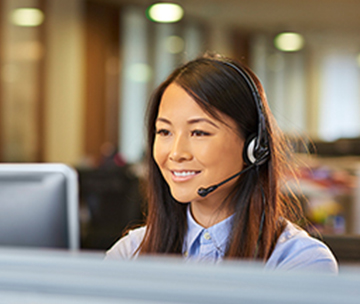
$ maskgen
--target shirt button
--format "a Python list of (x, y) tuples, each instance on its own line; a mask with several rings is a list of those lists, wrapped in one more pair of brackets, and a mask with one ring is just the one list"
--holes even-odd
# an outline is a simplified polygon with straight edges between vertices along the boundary
[(204, 237), (206, 240), (210, 240), (211, 238), (210, 234), (208, 233), (210, 232), (206, 232), (204, 233)]

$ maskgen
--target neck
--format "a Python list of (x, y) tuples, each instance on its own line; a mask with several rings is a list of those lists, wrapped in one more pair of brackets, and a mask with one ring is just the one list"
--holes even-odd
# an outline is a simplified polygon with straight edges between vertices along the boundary
[(195, 221), (204, 228), (208, 228), (222, 221), (231, 215), (228, 206), (222, 206), (219, 203), (218, 206), (210, 206), (206, 202), (202, 201), (197, 202), (192, 202), (190, 207), (191, 213)]

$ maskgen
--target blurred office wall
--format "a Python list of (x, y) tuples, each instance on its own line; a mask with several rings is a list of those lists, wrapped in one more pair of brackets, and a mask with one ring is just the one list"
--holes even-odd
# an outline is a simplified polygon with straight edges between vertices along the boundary
[[(37, 158), (39, 151), (35, 148), (41, 145), (42, 138), (38, 131), (42, 120), (39, 116), (42, 99), (38, 90), (42, 66), (42, 61), (44, 50), (43, 45), (41, 42), (42, 27), (30, 27), (24, 31), (22, 27), (14, 25), (13, 20), (14, 10), (17, 8), (16, 1), (1, 1), (1, 16), (1, 122), (1, 152), (2, 158), (10, 161), (32, 159)], [(27, 5), (41, 4), (36, 1), (27, 1)]]
[[(1, 113), (0, 125), (1, 141), (0, 153), (2, 161), (20, 162), (27, 161), (59, 161), (69, 163), (76, 163), (83, 153), (82, 147), (83, 143), (82, 133), (83, 121), (83, 68), (84, 64), (83, 31), (83, 1), (57, 0), (51, 1), (37, 0), (0, 1), (1, 9), (1, 89), (0, 95)], [(26, 8), (37, 9), (37, 11), (18, 11)]]

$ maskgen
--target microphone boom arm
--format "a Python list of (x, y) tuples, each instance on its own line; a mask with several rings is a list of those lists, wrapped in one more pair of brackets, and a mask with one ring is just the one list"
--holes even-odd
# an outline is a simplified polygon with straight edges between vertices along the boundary
[(214, 191), (219, 187), (233, 179), (241, 174), (246, 172), (252, 168), (256, 165), (256, 163), (251, 165), (239, 172), (230, 177), (223, 181), (219, 183), (206, 188), (199, 188), (197, 192), (199, 196), (204, 197), (208, 195), (210, 193)]

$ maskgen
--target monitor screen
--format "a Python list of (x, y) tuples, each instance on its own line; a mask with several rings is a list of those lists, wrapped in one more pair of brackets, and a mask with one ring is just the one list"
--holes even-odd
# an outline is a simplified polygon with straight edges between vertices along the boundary
[(47, 164), (0, 164), (0, 246), (59, 248), (74, 250), (79, 249), (80, 238), (79, 233), (78, 200), (78, 180), (76, 171), (64, 164)]

